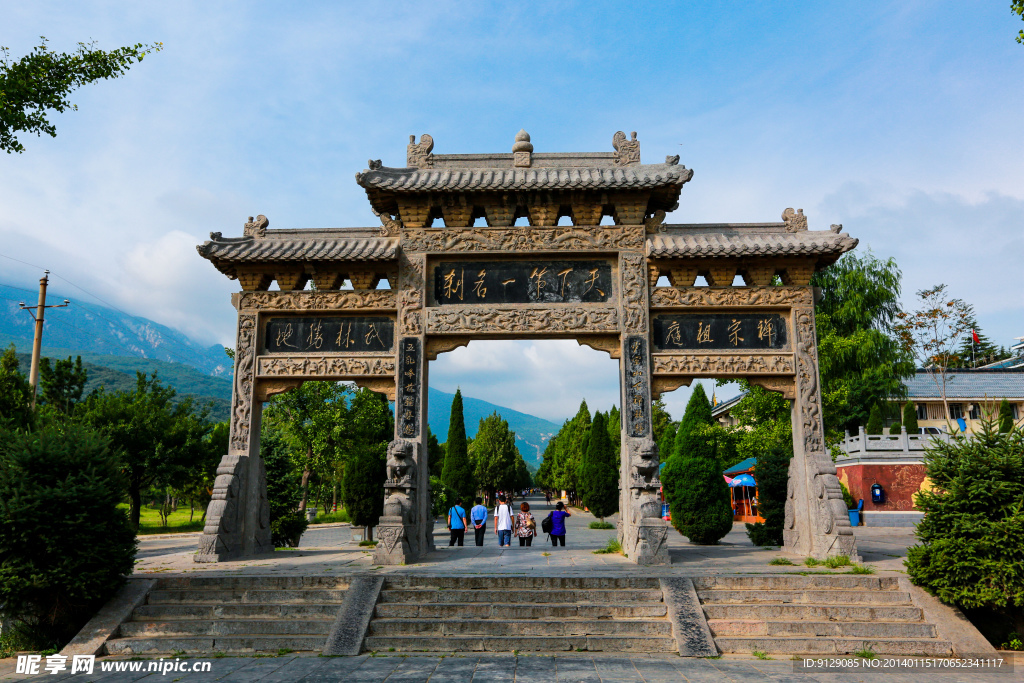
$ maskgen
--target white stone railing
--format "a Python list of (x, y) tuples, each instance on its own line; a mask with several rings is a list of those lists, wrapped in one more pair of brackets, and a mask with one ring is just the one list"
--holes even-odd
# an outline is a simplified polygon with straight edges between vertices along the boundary
[(847, 430), (842, 446), (845, 453), (849, 456), (874, 452), (901, 452), (905, 453), (922, 452), (931, 440), (937, 440), (947, 442), (951, 439), (950, 435), (945, 433), (933, 434), (908, 434), (903, 426), (899, 435), (884, 434), (880, 435), (867, 435), (863, 426), (861, 426), (857, 435), (851, 436)]

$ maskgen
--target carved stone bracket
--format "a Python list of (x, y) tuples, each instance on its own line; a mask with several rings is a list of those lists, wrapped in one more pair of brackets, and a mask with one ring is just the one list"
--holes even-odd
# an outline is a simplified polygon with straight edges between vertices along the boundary
[(248, 291), (237, 294), (237, 305), (238, 310), (285, 311), (334, 310), (395, 310), (396, 306), (395, 290), (343, 290), (339, 291)]
[(381, 376), (394, 376), (396, 367), (394, 356), (335, 356), (266, 356), (258, 358), (258, 374), (262, 377), (296, 377), (326, 379), (343, 379), (352, 377)]
[(472, 339), (468, 337), (431, 337), (426, 340), (426, 350), (427, 360), (436, 360), (439, 354), (448, 352), (460, 347), (467, 346)]
[(542, 307), (538, 308), (486, 306), (462, 306), (451, 310), (440, 308), (427, 309), (426, 333), (431, 334), (506, 334), (529, 333), (557, 334), (576, 333), (617, 333), (619, 329), (617, 309), (610, 307), (574, 306)]
[(383, 394), (391, 401), (395, 401), (396, 389), (396, 384), (394, 380), (390, 378), (375, 378), (371, 379), (358, 379), (354, 380), (355, 384), (361, 388), (364, 388), (374, 392)]
[(272, 396), (287, 392), (292, 389), (299, 387), (306, 380), (298, 379), (262, 379), (257, 381), (255, 393), (255, 400), (263, 402), (268, 401)]
[(685, 376), (671, 376), (667, 377), (659, 376), (655, 376), (652, 380), (652, 389), (651, 387), (652, 398), (656, 400), (660, 398), (662, 394), (672, 391), (683, 386), (690, 386), (694, 378)]
[(810, 289), (806, 287), (766, 286), (768, 287), (660, 287), (652, 289), (650, 300), (652, 308), (664, 308), (702, 306), (742, 306), (747, 307), (813, 305), (813, 295)]
[(609, 353), (611, 359), (617, 359), (621, 357), (621, 342), (618, 335), (613, 336), (610, 335), (606, 336), (588, 336), (578, 337), (576, 340), (580, 346), (586, 345), (596, 350)]
[(792, 354), (655, 354), (653, 357), (654, 375), (686, 375), (692, 377), (698, 377), (719, 375), (732, 376), (741, 376), (761, 374), (772, 375), (794, 375), (794, 362)]
[(535, 227), (475, 228), (454, 230), (450, 229), (404, 228), (401, 232), (401, 248), (407, 252), (446, 252), (505, 251), (519, 252), (526, 251), (565, 251), (631, 249), (644, 249), (645, 241), (644, 226), (579, 226)]
[(794, 399), (796, 396), (795, 382), (793, 377), (749, 377), (748, 380), (751, 384), (755, 384), (768, 390), (782, 394), (785, 399)]

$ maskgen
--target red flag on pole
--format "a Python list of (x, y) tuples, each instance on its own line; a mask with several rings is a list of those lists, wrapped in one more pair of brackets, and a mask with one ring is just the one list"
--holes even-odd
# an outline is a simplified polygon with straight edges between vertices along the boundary
[(980, 340), (975, 330), (973, 329), (972, 328), (972, 333), (973, 341), (975, 344), (979, 344)]

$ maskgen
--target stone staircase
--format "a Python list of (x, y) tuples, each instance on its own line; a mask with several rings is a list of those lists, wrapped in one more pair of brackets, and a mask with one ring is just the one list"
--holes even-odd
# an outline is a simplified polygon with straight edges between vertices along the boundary
[(657, 578), (524, 577), (492, 576), (471, 577), (390, 577), (385, 580), (363, 646), (365, 650), (382, 652), (565, 651), (679, 652)]
[(693, 578), (694, 584), (716, 644), (722, 653), (750, 653), (756, 651), (777, 654), (849, 654), (869, 649), (879, 655), (940, 656), (951, 654), (951, 642), (937, 638), (934, 624), (924, 622), (922, 609), (914, 605), (909, 592), (898, 590), (898, 578), (861, 575), (775, 575), (758, 576), (726, 576)]
[(348, 585), (346, 580), (333, 577), (240, 576), (236, 577), (175, 577), (160, 579), (148, 596), (146, 603), (136, 608), (129, 621), (122, 623), (116, 636), (106, 643), (107, 654), (147, 654), (181, 652), (189, 654), (275, 652), (284, 649), (291, 651), (321, 651), (341, 606)]

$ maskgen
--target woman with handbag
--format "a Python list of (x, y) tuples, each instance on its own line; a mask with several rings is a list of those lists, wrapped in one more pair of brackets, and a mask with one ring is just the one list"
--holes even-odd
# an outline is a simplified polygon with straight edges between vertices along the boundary
[(523, 502), (520, 507), (520, 511), (516, 514), (514, 534), (518, 537), (520, 546), (532, 546), (532, 540), (536, 533), (536, 522), (530, 510), (530, 506), (527, 502)]

